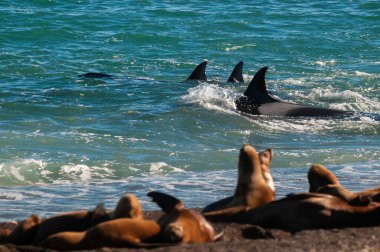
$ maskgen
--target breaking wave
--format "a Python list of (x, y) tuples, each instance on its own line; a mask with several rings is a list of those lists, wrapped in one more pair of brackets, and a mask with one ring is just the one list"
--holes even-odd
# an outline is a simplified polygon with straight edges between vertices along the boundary
[(203, 83), (195, 87), (188, 89), (188, 94), (183, 96), (182, 95), (182, 100), (188, 103), (197, 104), (207, 109), (212, 110), (218, 111), (231, 114), (232, 113), (236, 113), (235, 111), (236, 107), (234, 102), (237, 96), (232, 89), (221, 87), (215, 84)]

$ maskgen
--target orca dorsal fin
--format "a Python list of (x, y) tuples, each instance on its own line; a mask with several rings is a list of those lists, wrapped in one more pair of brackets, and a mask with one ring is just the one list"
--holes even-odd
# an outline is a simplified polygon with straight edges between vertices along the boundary
[(245, 92), (244, 91), (244, 95), (250, 99), (254, 100), (256, 103), (261, 104), (278, 101), (271, 97), (268, 93), (266, 88), (265, 79), (265, 75), (268, 68), (269, 67), (263, 67), (256, 73)]
[(244, 81), (242, 71), (243, 65), (243, 61), (240, 61), (235, 67), (232, 72), (227, 82), (230, 82), (237, 83), (235, 82), (244, 83)]
[(187, 79), (188, 80), (202, 80), (206, 81), (207, 79), (205, 72), (207, 63), (209, 62), (205, 61), (198, 65)]
[(113, 78), (113, 76), (109, 74), (103, 73), (93, 72), (89, 72), (87, 73), (78, 75), (78, 77), (85, 78)]

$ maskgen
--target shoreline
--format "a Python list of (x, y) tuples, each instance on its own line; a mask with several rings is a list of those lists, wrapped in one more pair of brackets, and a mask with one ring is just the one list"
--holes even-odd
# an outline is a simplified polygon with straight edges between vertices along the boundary
[[(294, 233), (276, 229), (265, 229), (258, 226), (247, 224), (225, 223), (213, 223), (218, 230), (224, 229), (224, 235), (220, 241), (200, 244), (176, 244), (155, 248), (141, 248), (137, 249), (133, 248), (101, 248), (87, 251), (117, 251), (121, 252), (134, 251), (214, 251), (220, 252), (227, 251), (331, 251), (380, 251), (380, 226), (372, 227), (349, 228), (335, 229), (325, 229), (305, 230)], [(19, 246), (11, 244), (0, 245), (0, 251), (28, 251), (32, 252), (43, 251), (52, 251), (39, 247), (30, 245), (24, 246)], [(147, 219), (156, 219), (161, 215), (161, 211), (153, 210), (151, 211), (144, 211), (144, 217)], [(15, 227), (15, 222), (0, 222), (0, 229)]]

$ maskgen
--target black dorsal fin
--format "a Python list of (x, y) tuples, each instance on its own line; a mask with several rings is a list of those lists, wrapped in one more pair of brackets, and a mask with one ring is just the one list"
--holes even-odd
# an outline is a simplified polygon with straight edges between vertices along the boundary
[(89, 72), (84, 74), (78, 75), (78, 77), (87, 78), (112, 78), (113, 76), (109, 74), (103, 73), (93, 72)]
[(152, 191), (147, 194), (147, 195), (152, 198), (152, 199), (157, 205), (161, 207), (161, 208), (164, 212), (168, 213), (174, 210), (179, 210), (184, 208), (184, 206), (182, 202), (178, 199), (173, 196), (160, 192), (156, 191)]
[(268, 68), (269, 67), (263, 67), (256, 73), (245, 92), (244, 93), (245, 96), (259, 104), (262, 104), (272, 102), (274, 102), (278, 100), (276, 100), (268, 94), (266, 87), (265, 80), (265, 75)]
[(232, 72), (227, 82), (237, 82), (244, 83), (244, 81), (242, 71), (243, 65), (243, 61), (240, 61), (235, 67)]
[(206, 81), (207, 79), (205, 72), (207, 63), (207, 61), (203, 61), (205, 62), (200, 63), (194, 70), (190, 76), (189, 76), (187, 80), (202, 80)]

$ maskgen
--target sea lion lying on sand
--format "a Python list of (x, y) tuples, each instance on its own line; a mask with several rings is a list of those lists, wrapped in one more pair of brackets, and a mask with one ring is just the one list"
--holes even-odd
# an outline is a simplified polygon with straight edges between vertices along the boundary
[(36, 233), (40, 223), (40, 218), (36, 215), (31, 215), (31, 216), (22, 221), (12, 230), (9, 229), (1, 230), (0, 235), (0, 244), (13, 243), (11, 244), (25, 245), (33, 243), (35, 236)]
[(161, 228), (161, 237), (165, 242), (184, 243), (200, 243), (214, 241), (218, 239), (223, 234), (216, 234), (212, 225), (206, 221), (206, 219), (200, 214), (193, 210), (186, 209), (181, 201), (174, 197), (157, 191), (148, 192), (148, 196), (152, 197), (152, 200), (160, 206), (164, 212), (164, 215), (160, 217), (157, 221)]
[(207, 206), (203, 209), (202, 213), (208, 216), (221, 214), (224, 215), (233, 214), (242, 210), (248, 210), (265, 204), (275, 199), (275, 190), (272, 176), (271, 176), (269, 168), (273, 153), (271, 149), (258, 153), (256, 152), (255, 148), (247, 144), (241, 148), (240, 153), (238, 167), (238, 178), (234, 196), (223, 199), (213, 203)]
[[(293, 232), (305, 229), (328, 228), (358, 227), (371, 226), (375, 226), (380, 224), (380, 207), (372, 206), (351, 206), (346, 202), (334, 196), (324, 194), (312, 193), (290, 195), (283, 199), (271, 202), (265, 205), (246, 211), (242, 211), (232, 216), (228, 216), (227, 220), (239, 223), (252, 224), (270, 228), (278, 228)], [(226, 221), (226, 219), (220, 218), (219, 221)]]
[(169, 243), (198, 243), (212, 241), (221, 236), (216, 235), (212, 226), (206, 221), (202, 215), (192, 210), (186, 209), (181, 201), (169, 195), (158, 192), (150, 192), (148, 195), (162, 208), (165, 214), (156, 221), (139, 219), (121, 218), (101, 223), (83, 232), (62, 232), (49, 236), (41, 245), (44, 247), (57, 250), (71, 250), (94, 249), (102, 247), (152, 247), (166, 245)]
[(79, 232), (62, 232), (50, 236), (40, 245), (43, 247), (60, 251), (75, 250), (94, 249), (104, 247), (141, 247), (144, 241), (159, 234), (160, 230), (160, 226), (155, 221), (139, 219), (124, 218), (120, 218), (114, 220), (103, 222), (85, 231)]
[(114, 211), (107, 213), (102, 204), (98, 205), (93, 211), (76, 211), (65, 213), (45, 219), (40, 224), (35, 239), (35, 244), (39, 244), (49, 236), (56, 233), (67, 231), (83, 231), (102, 222), (123, 217), (128, 218), (135, 218), (142, 219), (142, 208), (136, 196), (131, 194), (126, 194), (121, 197), (116, 206)]
[(376, 202), (380, 202), (380, 187), (370, 189), (359, 192), (352, 192), (343, 187), (333, 173), (321, 164), (315, 164), (310, 167), (308, 174), (308, 178), (310, 187), (309, 191), (327, 194), (335, 196), (349, 203), (349, 204), (358, 206), (365, 205)]

